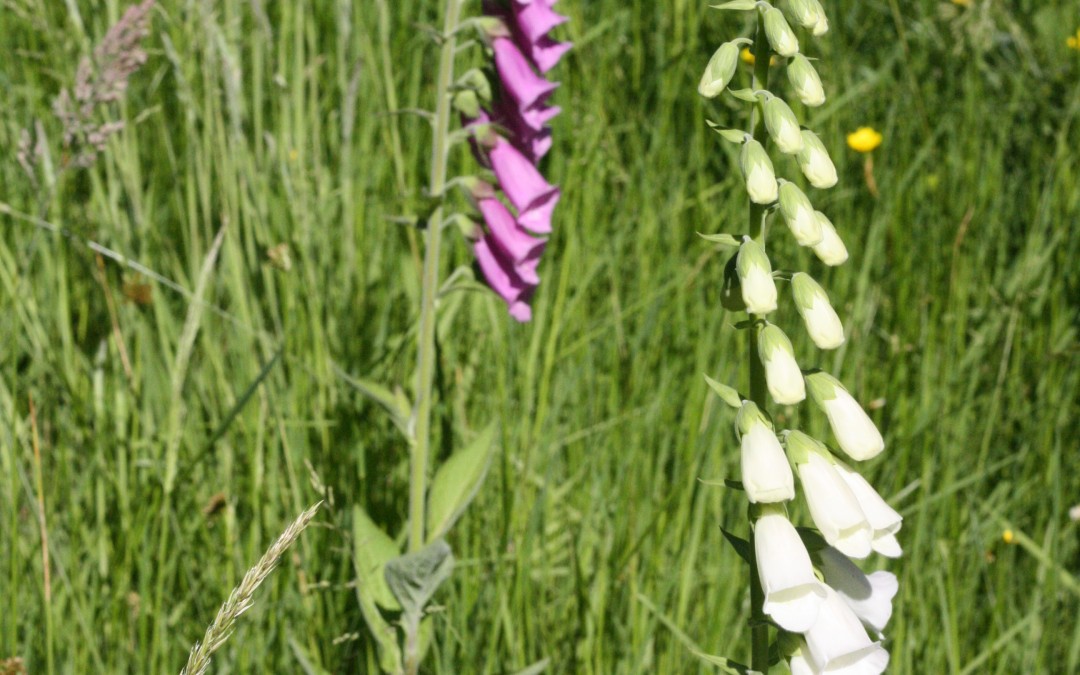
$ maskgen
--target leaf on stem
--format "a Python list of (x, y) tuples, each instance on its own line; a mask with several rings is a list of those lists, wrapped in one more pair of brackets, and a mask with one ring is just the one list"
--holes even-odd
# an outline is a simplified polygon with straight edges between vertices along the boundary
[(454, 453), (436, 472), (429, 494), (427, 520), (429, 528), (427, 540), (431, 542), (445, 535), (454, 523), (459, 518), (478, 491), (488, 470), (493, 452), (496, 425), (493, 421), (474, 440), (462, 449)]
[(739, 394), (737, 390), (730, 386), (721, 383), (705, 375), (705, 379), (710, 388), (728, 405), (733, 408), (738, 409), (742, 406), (743, 399)]
[(740, 10), (742, 11), (751, 10), (755, 8), (757, 4), (756, 0), (731, 0), (731, 1), (716, 5), (710, 5), (711, 8), (719, 10)]

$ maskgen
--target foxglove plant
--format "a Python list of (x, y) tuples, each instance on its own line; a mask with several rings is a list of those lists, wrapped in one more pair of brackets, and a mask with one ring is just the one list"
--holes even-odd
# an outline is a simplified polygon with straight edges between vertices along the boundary
[[(779, 177), (768, 151), (770, 140), (779, 154), (791, 156), (810, 188), (831, 189), (839, 180), (823, 139), (801, 123), (781, 92), (769, 88), (770, 64), (785, 61), (791, 99), (810, 109), (823, 104), (827, 96), (817, 71), (802, 50), (828, 31), (828, 21), (819, 0), (735, 0), (716, 6), (722, 10), (754, 11), (757, 19), (754, 38), (739, 37), (716, 49), (697, 88), (704, 97), (713, 98), (726, 92), (751, 106), (748, 132), (709, 123), (725, 140), (740, 144), (739, 166), (749, 198), (748, 233), (707, 235), (708, 240), (738, 249), (725, 278), (724, 307), (746, 311), (749, 319), (737, 325), (749, 332), (749, 397), (709, 378), (709, 385), (738, 412), (736, 428), (741, 450), (742, 482), (730, 483), (746, 491), (751, 519), (749, 542), (724, 531), (751, 567), (751, 671), (766, 673), (779, 657), (787, 659), (792, 674), (883, 673), (890, 658), (882, 643), (897, 589), (896, 576), (886, 571), (864, 574), (852, 559), (865, 559), (874, 552), (893, 558), (902, 553), (896, 536), (903, 518), (828, 445), (797, 429), (774, 430), (766, 401), (793, 407), (808, 397), (827, 419), (840, 452), (856, 462), (872, 459), (884, 450), (884, 439), (867, 413), (840, 381), (823, 371), (801, 369), (786, 330), (766, 318), (778, 307), (777, 279), (791, 282), (791, 298), (809, 337), (819, 349), (833, 350), (845, 343), (846, 331), (824, 288), (806, 272), (776, 274), (765, 243), (772, 225), (782, 221), (799, 247), (807, 247), (827, 266), (839, 266), (849, 255), (833, 223), (815, 208), (810, 194), (792, 178)], [(789, 519), (784, 503), (795, 497), (795, 474), (815, 528), (796, 528)], [(752, 42), (753, 74), (749, 88), (735, 85), (739, 48)], [(770, 624), (779, 628), (776, 645), (770, 649)]]
[[(478, 269), (489, 287), (506, 302), (512, 318), (522, 322), (531, 320), (530, 300), (540, 281), (538, 267), (561, 192), (540, 173), (539, 162), (552, 146), (548, 123), (560, 110), (547, 102), (558, 85), (543, 77), (571, 46), (550, 39), (549, 31), (567, 20), (552, 9), (555, 0), (484, 0), (480, 16), (462, 19), (463, 0), (446, 0), (441, 35), (435, 111), (425, 114), (434, 130), (429, 185), (429, 210), (408, 220), (424, 227), (425, 245), (417, 336), (418, 346), (414, 400), (410, 402), (402, 386), (393, 391), (366, 379), (353, 381), (361, 392), (386, 410), (410, 447), (409, 500), (405, 551), (357, 505), (353, 510), (353, 540), (357, 595), (363, 616), (378, 647), (380, 668), (395, 675), (417, 674), (432, 631), (426, 615), (432, 595), (452, 571), (453, 557), (445, 536), (478, 491), (491, 459), (496, 427), (491, 423), (469, 443), (452, 453), (429, 482), (436, 347), (437, 302), (468, 269), (455, 271), (447, 281), (441, 280), (441, 250), (447, 226), (457, 225), (467, 238)], [(477, 28), (489, 68), (469, 70), (455, 79), (455, 61), (460, 51), (457, 39), (463, 28)], [(447, 178), (450, 148), (468, 141), (481, 166), (478, 175)], [(448, 212), (448, 190), (456, 186), (464, 190), (474, 210), (472, 214)], [(455, 111), (464, 127), (452, 132), (451, 125)]]

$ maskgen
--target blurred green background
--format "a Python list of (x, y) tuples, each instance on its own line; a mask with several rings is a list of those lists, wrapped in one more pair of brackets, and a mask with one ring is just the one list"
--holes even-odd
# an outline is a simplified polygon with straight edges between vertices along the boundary
[[(21, 130), (42, 124), (54, 169), (65, 162), (53, 101), (126, 5), (118, 0), (0, 0), (0, 410), (0, 658), (21, 657), (30, 672), (83, 672), (176, 672), (230, 590), (289, 521), (320, 498), (328, 505), (264, 587), (215, 662), (215, 672), (377, 672), (352, 585), (350, 508), (358, 503), (396, 534), (406, 511), (407, 449), (388, 419), (349, 383), (352, 376), (411, 383), (420, 274), (417, 234), (389, 220), (420, 202), (432, 140), (425, 122), (390, 110), (432, 106), (436, 51), (423, 27), (439, 23), (440, 3), (431, 0), (161, 1), (154, 13), (147, 62), (107, 117), (128, 122), (89, 170), (66, 171), (45, 201), (16, 158)], [(748, 660), (746, 568), (722, 539), (720, 527), (746, 532), (742, 495), (707, 484), (738, 473), (731, 412), (707, 392), (702, 373), (742, 386), (746, 346), (718, 299), (726, 255), (694, 232), (743, 232), (746, 208), (734, 154), (704, 123), (746, 124), (733, 99), (704, 102), (694, 89), (712, 50), (750, 27), (697, 1), (562, 0), (557, 9), (572, 18), (557, 34), (577, 46), (557, 68), (555, 143), (543, 169), (563, 190), (531, 325), (517, 326), (488, 292), (450, 295), (442, 313), (437, 436), (440, 458), (493, 419), (501, 421), (498, 458), (477, 500), (450, 537), (459, 569), (437, 598), (436, 637), (425, 673), (510, 673), (546, 657), (555, 673), (709, 673), (693, 649)], [(842, 179), (837, 189), (810, 195), (835, 223), (853, 255), (832, 271), (780, 236), (772, 248), (776, 267), (809, 270), (826, 286), (848, 329), (848, 344), (821, 359), (783, 302), (779, 314), (805, 366), (816, 363), (840, 376), (885, 432), (887, 452), (865, 465), (866, 475), (904, 516), (904, 557), (887, 565), (901, 581), (888, 644), (896, 673), (1068, 673), (1080, 669), (1080, 550), (1069, 508), (1080, 502), (1077, 460), (1080, 167), (1080, 53), (1066, 43), (1080, 26), (1077, 2), (825, 1), (833, 30), (803, 49), (816, 58), (830, 101), (804, 118), (829, 147)], [(844, 146), (845, 134), (864, 124), (885, 136), (873, 159), (879, 198), (869, 193), (862, 157)], [(823, 418), (808, 407), (772, 411), (779, 421), (823, 433)], [(223, 226), (221, 253), (203, 283), (204, 303), (191, 302), (209, 249)], [(175, 284), (94, 253), (93, 240)], [(444, 272), (469, 263), (469, 251), (455, 234)], [(49, 536), (49, 582), (43, 572), (40, 499)], [(474, 170), (466, 148), (451, 162), (457, 172)], [(179, 469), (174, 490), (163, 490), (170, 457)]]

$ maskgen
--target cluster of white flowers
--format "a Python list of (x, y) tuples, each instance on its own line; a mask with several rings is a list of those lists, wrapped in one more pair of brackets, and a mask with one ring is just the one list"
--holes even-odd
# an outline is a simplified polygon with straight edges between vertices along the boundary
[[(902, 554), (896, 535), (903, 519), (839, 453), (856, 462), (871, 459), (884, 451), (884, 438), (863, 408), (835, 377), (823, 372), (801, 370), (787, 334), (765, 317), (777, 309), (778, 295), (773, 269), (763, 243), (743, 235), (735, 263), (741, 297), (749, 315), (769, 396), (777, 405), (796, 405), (808, 397), (827, 417), (838, 451), (798, 430), (775, 430), (762, 401), (726, 398), (733, 406), (741, 401), (736, 424), (741, 453), (742, 485), (754, 507), (753, 548), (757, 572), (764, 594), (763, 612), (781, 629), (779, 645), (795, 675), (827, 673), (876, 674), (884, 671), (890, 658), (882, 643), (898, 585), (894, 574), (881, 570), (867, 575), (851, 559), (864, 560), (874, 552), (894, 559)], [(810, 248), (825, 265), (836, 266), (846, 261), (849, 254), (831, 222), (796, 183), (778, 177), (761, 137), (723, 129), (724, 138), (741, 143), (740, 168), (752, 203), (778, 213), (798, 244)], [(827, 19), (819, 0), (784, 0), (776, 7), (764, 0), (734, 0), (719, 8), (757, 11), (771, 51), (786, 60), (787, 78), (796, 99), (809, 108), (822, 105), (826, 97), (817, 71), (803, 54), (792, 24), (817, 37), (828, 31)], [(752, 102), (762, 113), (765, 130), (779, 152), (794, 157), (808, 184), (824, 190), (837, 184), (837, 171), (821, 138), (804, 127), (782, 97), (765, 89), (731, 90), (737, 98)], [(845, 330), (823, 287), (805, 272), (790, 276), (794, 304), (814, 345), (823, 350), (836, 349), (845, 342)], [(736, 74), (739, 47), (753, 41), (741, 37), (718, 48), (699, 85), (700, 94), (712, 98), (729, 89)], [(802, 536), (789, 519), (784, 503), (794, 499), (796, 474), (815, 527), (821, 536)]]

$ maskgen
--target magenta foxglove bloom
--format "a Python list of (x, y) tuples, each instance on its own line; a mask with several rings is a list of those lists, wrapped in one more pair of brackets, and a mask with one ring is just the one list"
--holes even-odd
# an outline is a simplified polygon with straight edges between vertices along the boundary
[(490, 162), (500, 186), (518, 212), (518, 224), (537, 234), (545, 234), (551, 232), (551, 216), (560, 196), (560, 190), (546, 181), (534, 164), (530, 161), (510, 143), (502, 138), (498, 138), (489, 153)]
[[(520, 276), (512, 260), (501, 251), (497, 244), (493, 245), (490, 235), (485, 235), (473, 243), (473, 250), (479, 266), (488, 284), (507, 304), (511, 316), (520, 322), (531, 321), (531, 309), (527, 303), (535, 288), (535, 284), (529, 284)], [(531, 269), (535, 276), (535, 264)]]
[(551, 82), (534, 72), (531, 64), (515, 43), (508, 38), (499, 37), (492, 40), (496, 67), (504, 90), (521, 109), (526, 109), (543, 102), (550, 93), (558, 87), (558, 83)]
[[(525, 261), (533, 259), (538, 260), (547, 241), (536, 238), (518, 224), (508, 208), (495, 197), (478, 199), (477, 204), (487, 226), (490, 236), (501, 251), (507, 255), (513, 263), (520, 265)], [(530, 283), (539, 283), (537, 279)]]

